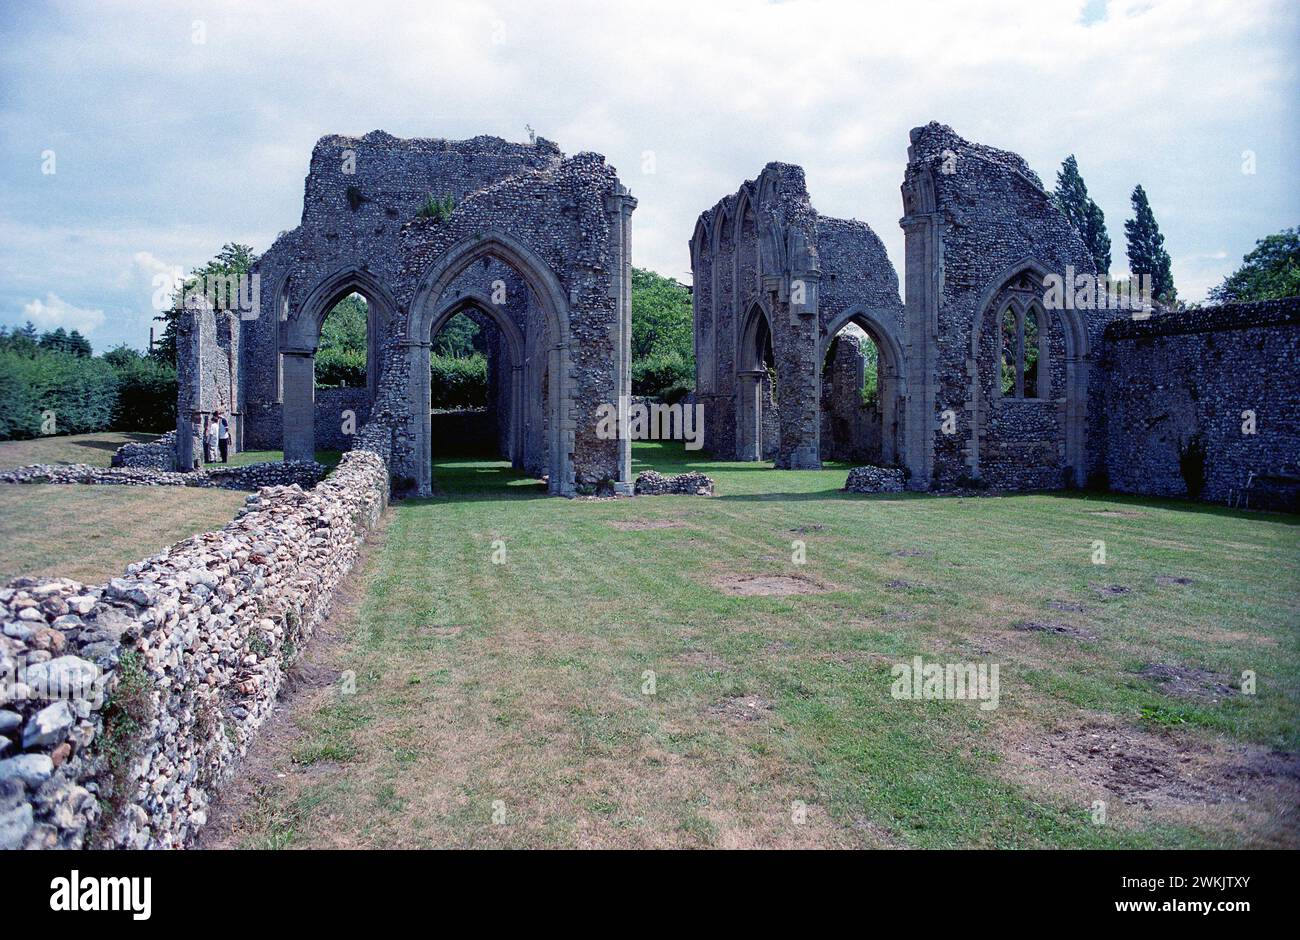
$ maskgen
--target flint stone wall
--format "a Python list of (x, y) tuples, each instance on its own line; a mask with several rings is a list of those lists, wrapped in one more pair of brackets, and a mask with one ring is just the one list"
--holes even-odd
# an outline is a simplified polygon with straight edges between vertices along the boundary
[[(1108, 486), (1118, 492), (1179, 497), (1189, 495), (1180, 464), (1180, 452), (1196, 436), (1205, 447), (1203, 500), (1220, 503), (1237, 502), (1252, 475), (1249, 507), (1297, 511), (1296, 495), (1300, 474), (1300, 298), (1158, 314), (1145, 321), (1119, 320), (1106, 328), (1104, 357), (1105, 467)], [(1254, 434), (1244, 433), (1245, 412), (1254, 412)]]
[(154, 441), (141, 443), (137, 442), (128, 442), (117, 449), (111, 457), (111, 467), (148, 468), (169, 471), (175, 470), (175, 451), (176, 431), (172, 430), (167, 432)]
[(702, 473), (692, 472), (675, 475), (664, 475), (652, 470), (643, 471), (637, 476), (634, 486), (634, 495), (712, 495), (714, 491), (714, 481)]
[[(378, 521), (388, 495), (387, 433), (366, 428), (332, 475), (309, 491), (295, 485), (267, 487), (251, 497), (235, 519), (220, 530), (196, 535), (136, 565), (101, 589), (68, 582), (15, 582), (0, 593), (4, 630), (0, 645), (0, 845), (38, 848), (86, 846), (164, 848), (189, 846), (205, 821), (211, 796), (232, 771), (272, 708), (290, 663), (328, 611), (334, 590), (355, 562), (361, 542)], [(129, 737), (131, 758), (124, 776), (112, 773), (106, 725), (126, 662), (143, 671), (148, 714), (145, 726)], [(95, 677), (105, 695), (52, 696), (48, 672)], [(122, 804), (110, 818), (101, 811), (101, 802)]]
[(69, 484), (155, 486), (167, 485), (244, 490), (255, 490), (261, 487), (288, 485), (313, 486), (325, 476), (327, 468), (316, 462), (268, 462), (235, 467), (212, 465), (189, 473), (150, 469), (146, 467), (104, 467), (82, 464), (60, 465), (30, 465), (0, 471), (0, 484)]
[(851, 469), (846, 480), (845, 490), (849, 492), (864, 493), (895, 493), (904, 491), (906, 480), (905, 470), (898, 468), (887, 468), (868, 465)]

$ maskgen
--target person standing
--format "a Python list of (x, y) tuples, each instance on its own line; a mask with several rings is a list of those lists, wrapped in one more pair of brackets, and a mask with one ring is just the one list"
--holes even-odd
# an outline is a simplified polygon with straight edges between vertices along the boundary
[(218, 445), (218, 428), (215, 415), (208, 419), (203, 434), (204, 463), (211, 463), (215, 461), (215, 455)]
[(228, 421), (219, 408), (215, 414), (218, 431), (218, 438), (220, 457), (222, 463), (228, 463), (229, 442), (230, 438)]

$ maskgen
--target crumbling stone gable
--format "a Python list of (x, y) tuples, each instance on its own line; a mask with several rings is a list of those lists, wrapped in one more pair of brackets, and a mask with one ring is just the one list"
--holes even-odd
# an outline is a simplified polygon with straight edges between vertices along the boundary
[[(903, 189), (907, 288), (908, 405), (906, 454), (914, 486), (951, 486), (970, 477), (1000, 488), (1052, 488), (1083, 483), (1088, 469), (1088, 404), (1094, 354), (1107, 321), (1128, 314), (1114, 310), (1045, 311), (1045, 330), (1052, 370), (1049, 396), (1031, 399), (1000, 394), (998, 320), (1014, 293), (1024, 300), (1043, 295), (1046, 275), (1096, 274), (1091, 257), (1080, 236), (1052, 203), (1040, 180), (1018, 155), (963, 140), (949, 127), (933, 123), (913, 130)], [(949, 410), (956, 421), (944, 422)]]
[(778, 468), (820, 467), (820, 391), (822, 358), (831, 335), (844, 324), (867, 315), (893, 334), (903, 317), (896, 276), (881, 243), (864, 223), (820, 217), (812, 207), (801, 167), (770, 162), (761, 174), (699, 216), (690, 244), (695, 288), (697, 398), (705, 407), (705, 446), (713, 455), (749, 460), (763, 457), (763, 426), (772, 420), (762, 387), (769, 351), (776, 374), (776, 402), (780, 429), (775, 458)]
[[(631, 481), (628, 443), (597, 436), (597, 408), (630, 392), (630, 215), (636, 203), (599, 154), (566, 157), (548, 140), (521, 145), (486, 136), (466, 141), (404, 140), (376, 131), (361, 138), (323, 137), (313, 151), (300, 226), (278, 238), (254, 269), (261, 283), (259, 314), (245, 329), (243, 402), (250, 441), (267, 448), (283, 444), (287, 459), (309, 459), (318, 443), (338, 441), (342, 404), (359, 405), (352, 394), (314, 394), (314, 358), (324, 317), (337, 301), (353, 291), (365, 296), (371, 313), (367, 405), (347, 409), (387, 432), (393, 473), (421, 494), (430, 492), (427, 355), (433, 330), (448, 318), (448, 305), (474, 306), (509, 334), (507, 345), (518, 353), (494, 400), (507, 408), (509, 458), (530, 471), (547, 476), (553, 493), (572, 493), (583, 487)], [(420, 213), (430, 197), (439, 207), (430, 217)]]
[[(1102, 366), (1104, 405), (1103, 465), (1110, 489), (1121, 492), (1180, 497), (1195, 495), (1211, 502), (1300, 511), (1300, 370), (1300, 299), (1292, 299), (1160, 313), (1145, 321), (1119, 320), (1106, 327)], [(1191, 491), (1201, 476), (1204, 489), (1198, 494)]]

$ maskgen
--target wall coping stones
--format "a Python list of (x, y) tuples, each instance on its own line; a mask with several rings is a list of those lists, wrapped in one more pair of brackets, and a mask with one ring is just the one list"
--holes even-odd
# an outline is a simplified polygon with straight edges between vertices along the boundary
[(182, 486), (244, 490), (254, 490), (265, 486), (295, 484), (311, 486), (320, 481), (328, 471), (323, 465), (315, 462), (288, 461), (251, 464), (237, 467), (209, 466), (197, 471), (183, 472), (155, 469), (147, 467), (103, 467), (84, 464), (57, 465), (39, 464), (0, 470), (0, 484), (65, 484), (155, 486)]
[(1104, 334), (1106, 341), (1137, 339), (1148, 337), (1235, 330), (1284, 325), (1300, 325), (1300, 297), (1274, 300), (1229, 304), (1212, 307), (1196, 308), (1158, 313), (1145, 320), (1124, 319), (1116, 320), (1107, 325)]

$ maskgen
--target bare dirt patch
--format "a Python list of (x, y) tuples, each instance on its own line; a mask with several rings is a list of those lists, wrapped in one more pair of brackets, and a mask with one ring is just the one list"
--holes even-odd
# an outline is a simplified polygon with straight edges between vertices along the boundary
[(1122, 518), (1129, 518), (1145, 516), (1145, 512), (1130, 510), (1089, 510), (1085, 513), (1101, 517)]
[(456, 625), (440, 626), (427, 625), (418, 628), (417, 635), (424, 637), (453, 638), (460, 635), (465, 630), (463, 626)]
[(631, 520), (612, 520), (609, 524), (614, 528), (621, 531), (642, 531), (664, 529), (682, 528), (686, 527), (686, 523), (678, 520), (668, 519), (635, 519)]
[(714, 586), (733, 596), (785, 596), (805, 594), (823, 593), (834, 590), (833, 586), (807, 576), (797, 575), (747, 575), (730, 574), (714, 577), (713, 582)]
[(1229, 677), (1195, 668), (1159, 663), (1148, 663), (1137, 674), (1156, 682), (1161, 693), (1170, 696), (1214, 701), (1239, 694), (1238, 690), (1231, 686)]
[(1127, 586), (1118, 584), (1105, 585), (1103, 584), (1091, 583), (1090, 586), (1101, 598), (1106, 599), (1123, 596), (1130, 594), (1132, 589)]
[(1095, 635), (1077, 627), (1055, 621), (1022, 621), (1012, 625), (1016, 631), (1031, 632), (1040, 632), (1091, 640), (1096, 639)]
[(890, 554), (894, 557), (902, 558), (923, 557), (931, 556), (933, 553), (925, 550), (910, 548), (893, 551)]
[(763, 720), (769, 717), (773, 709), (772, 703), (757, 695), (744, 695), (727, 697), (709, 706), (708, 711), (712, 716), (738, 722), (750, 722)]
[(1156, 584), (1162, 586), (1189, 585), (1194, 583), (1193, 579), (1182, 576), (1158, 575), (1155, 578)]
[(887, 588), (895, 590), (906, 590), (917, 586), (916, 583), (905, 579), (891, 579), (886, 584)]
[(1045, 789), (1070, 789), (1083, 797), (1113, 795), (1127, 805), (1144, 807), (1214, 805), (1224, 803), (1300, 801), (1300, 754), (1288, 754), (1248, 745), (1231, 745), (1148, 731), (1102, 720), (1086, 720), (1075, 728), (1021, 730), (1015, 738), (1003, 744), (1015, 774), (1027, 769), (1029, 783)]
[(798, 534), (807, 534), (817, 532), (821, 532), (827, 530), (828, 526), (819, 523), (815, 524), (800, 525), (790, 529), (791, 532)]

